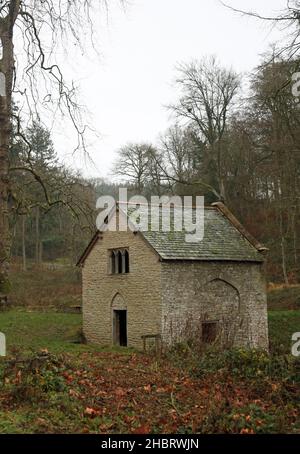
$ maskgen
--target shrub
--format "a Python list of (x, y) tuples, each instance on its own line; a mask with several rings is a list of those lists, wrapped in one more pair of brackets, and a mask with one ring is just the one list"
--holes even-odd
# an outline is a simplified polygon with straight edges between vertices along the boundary
[(252, 403), (240, 408), (228, 408), (224, 402), (222, 405), (213, 405), (204, 419), (199, 430), (200, 433), (233, 433), (240, 434), (271, 433), (280, 432), (285, 420), (270, 412), (263, 409), (258, 405)]
[(16, 400), (28, 401), (39, 400), (43, 394), (53, 391), (56, 392), (61, 392), (66, 389), (65, 380), (61, 375), (61, 371), (65, 370), (62, 359), (45, 351), (41, 351), (24, 358), (17, 354), (12, 360), (7, 361), (2, 365), (0, 378), (2, 386), (6, 387), (10, 397)]
[(299, 359), (294, 358), (290, 355), (270, 355), (263, 351), (256, 350), (236, 349), (221, 351), (214, 348), (210, 348), (198, 355), (194, 352), (192, 352), (186, 348), (182, 347), (176, 350), (177, 356), (184, 355), (186, 364), (190, 361), (192, 371), (194, 375), (201, 378), (209, 374), (229, 374), (233, 377), (249, 379), (256, 379), (268, 377), (274, 379), (299, 381), (299, 369), (300, 363)]

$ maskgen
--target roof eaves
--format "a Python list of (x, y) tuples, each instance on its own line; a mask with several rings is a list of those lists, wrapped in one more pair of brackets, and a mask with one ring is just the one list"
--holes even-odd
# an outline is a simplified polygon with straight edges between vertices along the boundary
[(263, 259), (247, 258), (235, 258), (227, 257), (229, 258), (219, 257), (200, 257), (202, 258), (196, 257), (190, 257), (186, 256), (184, 257), (180, 257), (172, 256), (174, 257), (166, 256), (162, 256), (162, 260), (163, 262), (167, 261), (196, 262), (194, 261), (203, 262), (240, 262), (249, 263), (247, 262), (256, 263), (260, 263), (264, 260)]
[(97, 230), (86, 248), (83, 253), (80, 257), (76, 264), (76, 266), (82, 266), (96, 243), (100, 239), (102, 239), (101, 232), (98, 230)]
[(257, 251), (261, 253), (265, 253), (269, 251), (270, 250), (252, 236), (246, 229), (231, 212), (222, 202), (216, 202), (212, 204), (212, 206), (217, 208), (242, 235)]

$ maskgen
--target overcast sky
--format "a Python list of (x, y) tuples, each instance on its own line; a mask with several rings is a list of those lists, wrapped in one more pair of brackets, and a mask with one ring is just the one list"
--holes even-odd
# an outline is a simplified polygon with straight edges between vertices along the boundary
[[(116, 156), (116, 150), (127, 142), (138, 141), (146, 141), (155, 142), (159, 134), (165, 131), (172, 122), (170, 115), (164, 106), (179, 97), (174, 84), (176, 64), (212, 54), (217, 56), (221, 64), (246, 74), (259, 64), (262, 54), (267, 51), (272, 43), (279, 39), (280, 33), (264, 23), (247, 17), (243, 17), (227, 9), (217, 0), (131, 0), (125, 11), (117, 6), (110, 10), (108, 21), (102, 23), (100, 33), (100, 57), (92, 59), (82, 57), (79, 66), (72, 66), (72, 76), (76, 82), (80, 84), (81, 97), (92, 115), (91, 121), (102, 137), (92, 143), (91, 154), (95, 166), (85, 164), (79, 156), (72, 158), (65, 158), (69, 164), (81, 169), (85, 176), (106, 177), (110, 175), (111, 166)], [(270, 15), (282, 10), (286, 5), (286, 0), (228, 0), (227, 3), (235, 7)], [(71, 149), (71, 131), (65, 132), (62, 127), (60, 132), (55, 134), (54, 138), (56, 146), (64, 157)]]

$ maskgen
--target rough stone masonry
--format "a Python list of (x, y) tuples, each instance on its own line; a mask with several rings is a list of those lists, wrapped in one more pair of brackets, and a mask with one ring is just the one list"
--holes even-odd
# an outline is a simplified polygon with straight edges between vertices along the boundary
[[(200, 342), (219, 342), (225, 347), (242, 347), (268, 349), (268, 333), (266, 287), (264, 275), (264, 260), (266, 249), (251, 236), (222, 203), (218, 203), (205, 209), (204, 240), (198, 244), (184, 242), (184, 232), (97, 231), (78, 263), (82, 268), (83, 331), (88, 342), (103, 345), (126, 345), (130, 347), (143, 348), (143, 336), (158, 336), (162, 343), (168, 345), (184, 341), (192, 337)], [(124, 250), (129, 261), (125, 273), (124, 262)]]

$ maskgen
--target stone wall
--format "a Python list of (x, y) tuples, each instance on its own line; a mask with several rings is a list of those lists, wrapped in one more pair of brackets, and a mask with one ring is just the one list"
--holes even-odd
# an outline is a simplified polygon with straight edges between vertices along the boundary
[[(142, 348), (141, 335), (156, 335), (161, 333), (161, 263), (157, 255), (145, 241), (139, 233), (135, 234), (131, 232), (114, 232), (108, 231), (102, 234), (103, 238), (99, 239), (86, 259), (82, 271), (83, 293), (83, 330), (88, 342), (104, 345), (111, 345), (113, 341), (113, 309), (127, 309), (127, 328), (128, 346)], [(126, 274), (110, 274), (109, 257), (110, 249), (128, 248), (129, 254), (130, 272)]]
[(217, 322), (219, 337), (224, 346), (239, 346), (268, 349), (268, 334), (266, 288), (264, 277), (261, 264), (253, 263), (218, 262), (163, 262), (162, 267), (162, 332), (163, 342), (170, 344), (192, 336), (201, 339), (202, 333), (202, 323), (206, 321)]
[[(97, 242), (86, 259), (83, 268), (83, 329), (88, 342), (104, 345), (111, 345), (113, 341), (114, 310), (127, 310), (127, 334), (128, 346), (142, 348), (141, 336), (161, 334), (164, 343), (171, 344), (193, 336), (201, 340), (203, 322), (213, 322), (217, 323), (219, 337), (225, 346), (241, 346), (268, 349), (268, 337), (266, 289), (262, 265), (257, 263), (194, 261), (160, 261), (158, 256), (140, 233), (106, 231)], [(112, 249), (128, 249), (129, 253), (130, 270), (129, 274), (111, 274), (109, 255)]]

